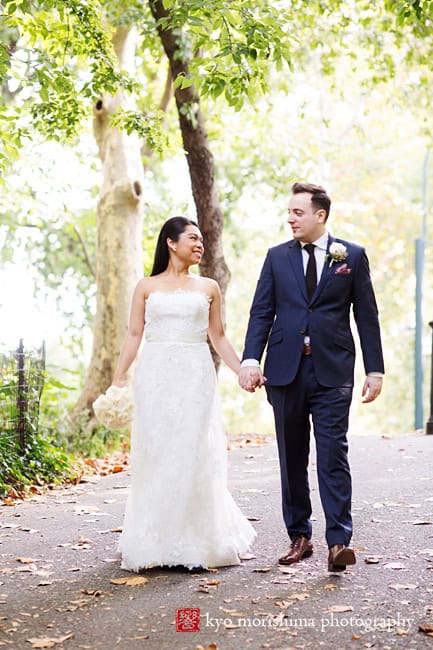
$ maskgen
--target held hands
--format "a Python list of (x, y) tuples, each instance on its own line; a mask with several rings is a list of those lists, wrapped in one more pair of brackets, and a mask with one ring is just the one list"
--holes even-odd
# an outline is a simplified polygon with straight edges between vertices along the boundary
[(363, 403), (368, 403), (374, 401), (378, 397), (382, 390), (383, 378), (375, 376), (367, 376), (363, 386), (362, 395), (365, 399), (363, 399)]
[(256, 388), (261, 388), (266, 381), (266, 377), (264, 377), (259, 367), (251, 366), (247, 366), (240, 369), (238, 378), (239, 384), (243, 389), (249, 392), (254, 393)]

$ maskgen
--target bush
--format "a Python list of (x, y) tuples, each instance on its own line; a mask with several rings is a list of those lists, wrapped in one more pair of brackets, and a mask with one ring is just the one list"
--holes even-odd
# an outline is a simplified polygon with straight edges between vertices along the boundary
[(84, 367), (75, 370), (58, 366), (50, 365), (47, 369), (44, 388), (40, 405), (39, 429), (45, 439), (50, 440), (53, 445), (64, 450), (66, 453), (83, 457), (94, 457), (104, 456), (112, 452), (125, 449), (125, 432), (111, 429), (101, 424), (97, 424), (94, 420), (89, 422), (89, 415), (85, 411), (75, 422), (71, 420), (70, 414), (77, 400), (77, 393), (81, 386)]
[(17, 350), (0, 352), (0, 495), (7, 494), (11, 487), (19, 491), (25, 490), (28, 486), (62, 482), (71, 475), (70, 462), (66, 454), (53, 446), (48, 438), (40, 433), (39, 424), (39, 406), (45, 379), (45, 347), (43, 343), (39, 350), (25, 349), (21, 338)]
[(4, 435), (0, 435), (0, 495), (4, 496), (13, 488), (17, 491), (24, 491), (32, 485), (40, 486), (47, 483), (59, 483), (72, 478), (73, 473), (68, 456), (63, 452), (55, 448), (46, 440), (39, 435), (29, 438), (23, 449), (15, 439)]

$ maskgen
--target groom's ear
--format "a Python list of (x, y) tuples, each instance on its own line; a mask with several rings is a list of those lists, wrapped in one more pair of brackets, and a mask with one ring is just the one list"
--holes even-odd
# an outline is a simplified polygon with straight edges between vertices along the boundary
[(324, 209), (320, 209), (316, 211), (316, 213), (318, 217), (318, 222), (320, 223), (324, 223), (326, 220), (326, 212)]

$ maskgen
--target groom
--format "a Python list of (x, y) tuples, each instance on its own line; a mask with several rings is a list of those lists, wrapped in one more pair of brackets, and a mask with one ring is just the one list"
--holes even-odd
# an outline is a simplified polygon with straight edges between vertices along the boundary
[[(288, 222), (292, 228), (293, 240), (270, 248), (264, 263), (252, 304), (239, 380), (241, 387), (251, 392), (266, 382), (267, 397), (273, 408), (279, 454), (284, 521), (291, 541), (289, 552), (278, 560), (280, 564), (291, 564), (309, 556), (313, 553), (308, 467), (311, 416), (316, 442), (319, 491), (326, 521), (326, 538), (329, 550), (328, 571), (341, 571), (356, 561), (354, 551), (349, 546), (352, 534), (351, 501), (351, 479), (348, 457), (347, 428), (353, 386), (355, 351), (349, 320), (352, 307), (361, 345), (366, 376), (362, 394), (365, 402), (371, 402), (380, 394), (384, 369), (377, 307), (370, 276), (368, 260), (363, 247), (332, 237), (326, 229), (331, 201), (323, 187), (305, 183), (294, 183), (289, 203)], [(260, 368), (260, 361), (266, 344), (267, 352), (263, 375)]]

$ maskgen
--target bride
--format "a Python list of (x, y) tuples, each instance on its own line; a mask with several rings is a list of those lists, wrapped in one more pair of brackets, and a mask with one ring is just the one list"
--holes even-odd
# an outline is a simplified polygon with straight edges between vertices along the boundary
[(240, 564), (239, 556), (249, 549), (256, 532), (236, 505), (227, 487), (227, 445), (221, 414), (215, 371), (207, 341), (208, 335), (216, 351), (233, 372), (239, 373), (240, 361), (224, 331), (221, 314), (221, 292), (215, 280), (190, 274), (190, 267), (200, 262), (204, 249), (202, 236), (196, 223), (183, 217), (173, 217), (164, 224), (159, 234), (151, 276), (139, 281), (133, 294), (128, 332), (121, 350), (113, 384), (119, 386), (125, 385), (129, 368), (136, 357), (144, 331), (145, 339), (135, 371), (134, 386), (135, 411), (131, 437), (131, 487), (127, 502), (120, 544), (122, 568), (132, 571), (158, 566), (213, 567)]

